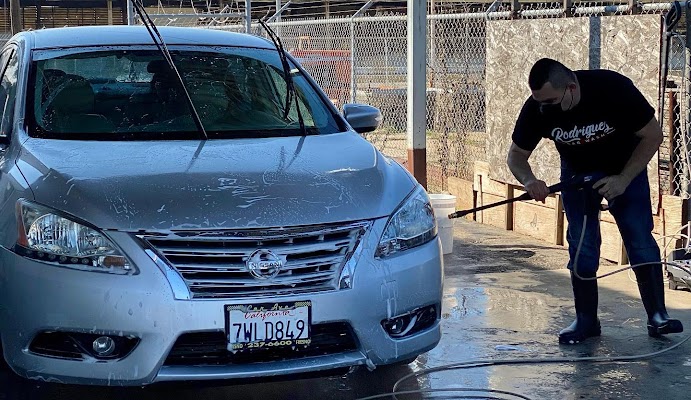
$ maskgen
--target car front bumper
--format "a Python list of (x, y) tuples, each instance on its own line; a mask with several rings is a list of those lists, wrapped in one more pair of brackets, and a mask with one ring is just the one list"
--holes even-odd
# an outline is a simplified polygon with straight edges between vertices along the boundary
[[(325, 292), (272, 297), (213, 300), (177, 300), (169, 278), (143, 251), (135, 237), (121, 231), (109, 234), (138, 268), (139, 275), (123, 276), (73, 270), (52, 266), (22, 257), (7, 249), (0, 249), (0, 331), (7, 363), (18, 375), (31, 379), (78, 384), (139, 386), (164, 381), (227, 379), (300, 373), (360, 365), (384, 365), (410, 358), (434, 348), (441, 337), (439, 322), (443, 275), (440, 242), (436, 239), (422, 246), (382, 259), (374, 258), (374, 250), (386, 220), (377, 220), (360, 243), (361, 251), (354, 263), (352, 288)], [(303, 358), (221, 365), (168, 365), (166, 360), (177, 339), (185, 333), (223, 331), (225, 327), (224, 307), (229, 304), (246, 304), (311, 300), (312, 305), (312, 324), (344, 322), (351, 327), (357, 347), (349, 351)], [(39, 355), (29, 349), (37, 334), (47, 331), (70, 332), (138, 338), (139, 342), (127, 356), (116, 361), (74, 360)], [(433, 324), (424, 330), (402, 338), (392, 338), (382, 326), (382, 321), (427, 306), (436, 306), (437, 317)]]

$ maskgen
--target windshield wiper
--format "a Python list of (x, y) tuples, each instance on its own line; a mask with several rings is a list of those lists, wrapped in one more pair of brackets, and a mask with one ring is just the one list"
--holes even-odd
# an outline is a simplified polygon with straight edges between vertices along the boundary
[(259, 22), (277, 49), (284, 73), (284, 78), (287, 86), (286, 103), (283, 119), (287, 121), (290, 110), (291, 103), (293, 96), (295, 99), (295, 105), (301, 132), (304, 137), (308, 135), (307, 131), (299, 104), (299, 99), (297, 91), (294, 85), (290, 67), (286, 56), (282, 42), (279, 38), (263, 19), (259, 19)]
[(134, 0), (133, 5), (135, 10), (141, 19), (143, 24), (146, 28), (155, 44), (162, 54), (165, 60), (177, 79), (183, 91), (185, 99), (188, 104), (192, 117), (198, 130), (201, 134), (204, 140), (208, 140), (208, 136), (199, 115), (187, 89), (184, 81), (173, 61), (173, 59), (164, 40), (153, 21), (148, 14), (143, 5), (142, 0)]

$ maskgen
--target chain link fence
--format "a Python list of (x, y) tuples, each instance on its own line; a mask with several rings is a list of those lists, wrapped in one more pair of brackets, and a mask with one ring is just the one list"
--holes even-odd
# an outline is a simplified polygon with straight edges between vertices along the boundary
[(664, 109), (663, 128), (666, 139), (662, 144), (660, 152), (661, 157), (661, 185), (666, 184), (669, 193), (689, 199), (689, 188), (691, 172), (691, 137), (689, 133), (689, 122), (688, 118), (689, 102), (689, 88), (688, 75), (689, 71), (688, 50), (686, 46), (686, 35), (674, 32), (670, 38), (670, 48), (668, 64), (668, 73), (664, 95)]
[[(608, 1), (604, 2), (574, 1), (567, 7), (561, 2), (478, 2), (438, 1), (428, 4), (427, 83), (427, 141), (428, 187), (431, 191), (445, 191), (448, 187), (448, 176), (472, 180), (475, 161), (487, 161), (485, 115), (486, 26), (490, 19), (506, 19), (565, 18), (575, 16), (625, 15), (639, 13), (664, 15), (670, 7), (669, 1), (654, 0), (644, 2)], [(373, 3), (354, 3), (351, 17), (294, 19), (286, 16), (270, 24), (282, 39), (285, 47), (300, 61), (338, 107), (351, 101), (367, 103), (380, 108), (384, 117), (382, 125), (377, 131), (366, 134), (365, 138), (386, 154), (405, 164), (407, 156), (406, 135), (407, 24), (405, 8), (385, 7), (371, 7)], [(678, 24), (670, 43), (668, 77), (664, 92), (664, 109), (660, 118), (667, 138), (660, 152), (661, 192), (689, 198), (691, 137), (688, 133), (689, 98), (687, 89), (688, 59), (686, 54), (684, 24)], [(241, 32), (245, 29), (242, 22), (195, 11), (196, 15), (155, 17), (161, 25), (201, 26)], [(241, 9), (231, 9), (227, 7), (210, 13), (245, 12)], [(252, 34), (264, 35), (257, 23), (252, 28)]]

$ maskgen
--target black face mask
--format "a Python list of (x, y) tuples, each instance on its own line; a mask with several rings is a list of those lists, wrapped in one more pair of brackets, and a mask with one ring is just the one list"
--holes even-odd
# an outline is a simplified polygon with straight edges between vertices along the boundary
[(558, 103), (554, 104), (541, 104), (540, 107), (540, 112), (544, 115), (556, 115), (563, 112), (563, 110), (561, 106), (561, 103)]
[(540, 112), (544, 115), (557, 115), (564, 112), (562, 108), (562, 103), (565, 97), (566, 92), (568, 88), (565, 88), (564, 94), (559, 102), (555, 103), (540, 103), (539, 108)]

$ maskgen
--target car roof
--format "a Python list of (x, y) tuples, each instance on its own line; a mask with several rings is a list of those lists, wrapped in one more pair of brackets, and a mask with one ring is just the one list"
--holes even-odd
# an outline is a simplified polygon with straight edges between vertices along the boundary
[[(33, 37), (30, 42), (33, 49), (39, 49), (92, 46), (141, 45), (149, 45), (154, 43), (145, 26), (83, 26), (81, 27), (51, 28), (25, 32), (19, 34)], [(176, 27), (157, 27), (167, 45), (201, 45), (224, 46), (254, 47), (271, 49), (275, 47), (265, 39), (256, 36), (206, 28)]]

